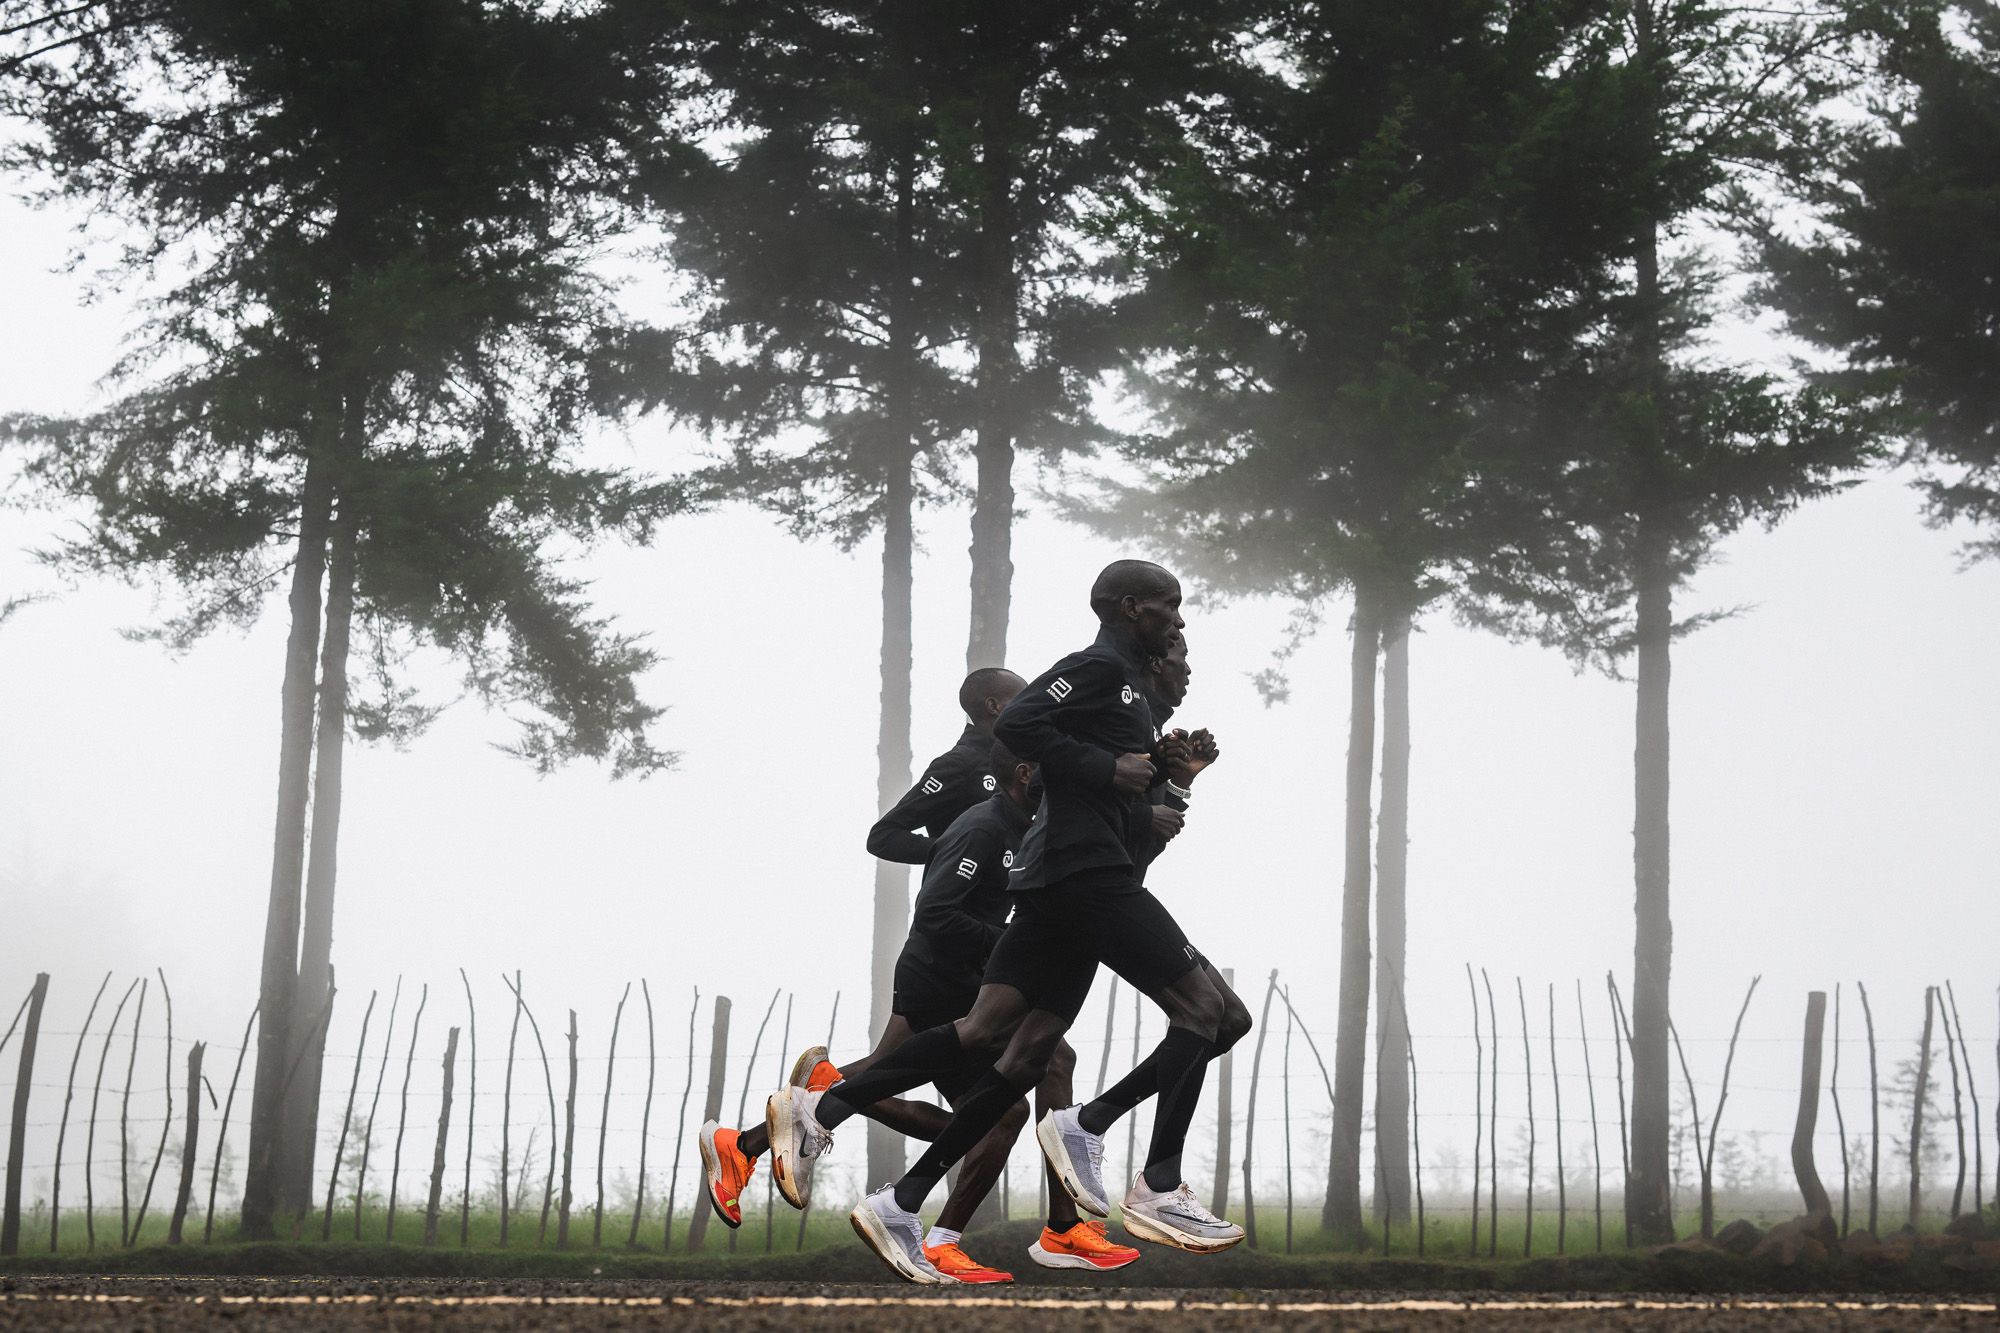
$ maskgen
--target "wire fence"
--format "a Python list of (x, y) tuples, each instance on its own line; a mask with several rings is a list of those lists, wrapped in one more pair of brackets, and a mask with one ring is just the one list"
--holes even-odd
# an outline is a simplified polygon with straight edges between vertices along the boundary
[[(495, 1244), (503, 1192), (514, 1244), (546, 1243), (585, 1220), (569, 1242), (682, 1246), (708, 1228), (697, 1136), (705, 1104), (755, 1121), (800, 1049), (829, 1037), (835, 1062), (869, 1049), (856, 999), (786, 993), (730, 1000), (682, 987), (674, 999), (633, 987), (616, 1017), (602, 1005), (577, 1013), (574, 1108), (570, 1096), (569, 1012), (526, 990), (538, 1044), (507, 986), (432, 985), (414, 1033), (415, 996), (336, 996), (321, 1069), (312, 1215), (298, 1219), (299, 1236), (382, 1239), (395, 1212), (398, 1241), (422, 1235), (440, 1142), (438, 1231), (444, 1243)], [(1621, 1244), (1632, 1074), (1614, 1000), (1544, 983), (1539, 1005), (1517, 981), (1517, 1003), (1477, 1006), (1478, 1030), (1410, 1032), (1406, 1057), (1413, 1107), (1376, 1105), (1387, 1036), (1379, 1019), (1365, 1034), (1371, 1067), (1360, 1135), (1372, 1244), (1444, 1254), (1589, 1248)], [(9, 1169), (26, 1251), (139, 1242), (131, 1219), (150, 1190), (155, 1231), (175, 1204), (188, 1146), (187, 1033), (169, 1034), (152, 983), (69, 997), (31, 1020), (25, 1000), (0, 1046), (32, 1036), (40, 1051), (9, 1105)], [(1928, 994), (1922, 1034), (1874, 1033), (1857, 1020), (1854, 988), (1841, 986), (1825, 1034), (1810, 1152), (1841, 1228), (1935, 1225), (2000, 1198), (2000, 1033), (1967, 1027), (1947, 986)], [(1243, 995), (1254, 1015), (1275, 994), (1264, 1025), (1211, 1066), (1183, 1173), (1218, 1212), (1240, 1214), (1265, 1249), (1320, 1245), (1334, 1122), (1326, 1063), (1337, 1034), (1305, 1023), (1276, 973)], [(1805, 1206), (1789, 1160), (1801, 1097), (1802, 1038), (1741, 1031), (1678, 1033), (1669, 1147), (1674, 1211), (1684, 1232), (1739, 1216), (1766, 1223)], [(239, 1201), (256, 1042), (249, 1026), (204, 1045), (188, 1236), (231, 1236)], [(1164, 1031), (1160, 1011), (1114, 981), (1072, 1029), (1076, 1100), (1085, 1100), (1136, 1062)], [(729, 1246), (789, 1248), (807, 1241), (759, 1164)], [(1048, 1189), (1031, 1135), (1017, 1140), (987, 1216), (1041, 1217)], [(813, 1205), (835, 1218), (865, 1190), (859, 1126), (818, 1166)], [(1151, 1128), (1148, 1102), (1107, 1136), (1106, 1178), (1115, 1198), (1142, 1163)], [(443, 1058), (449, 1028), (461, 1028), (448, 1089)], [(569, 1205), (563, 1225), (563, 1165), (550, 1146), (568, 1144)]]

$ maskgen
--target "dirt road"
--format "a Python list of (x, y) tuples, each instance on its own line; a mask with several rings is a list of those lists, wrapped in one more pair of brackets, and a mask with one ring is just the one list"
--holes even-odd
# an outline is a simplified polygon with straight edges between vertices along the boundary
[(526, 1329), (635, 1329), (695, 1323), (730, 1329), (947, 1329), (951, 1333), (982, 1333), (986, 1330), (1149, 1329), (1249, 1330), (1276, 1327), (1524, 1333), (1532, 1329), (1681, 1330), (1717, 1326), (1763, 1330), (1994, 1329), (2000, 1322), (1995, 1301), (1872, 1298), (1555, 1296), (1501, 1298), (1486, 1294), (1408, 1296), (1394, 1293), (1092, 1288), (1062, 1292), (965, 1288), (925, 1291), (904, 1286), (720, 1283), (387, 1280), (16, 1277), (0, 1280), (0, 1331), (140, 1329), (171, 1333), (202, 1329), (423, 1330), (427, 1333)]

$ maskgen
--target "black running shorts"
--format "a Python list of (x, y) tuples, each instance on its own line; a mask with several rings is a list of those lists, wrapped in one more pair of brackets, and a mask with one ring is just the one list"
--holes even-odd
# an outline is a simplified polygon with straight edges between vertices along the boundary
[(895, 970), (892, 1012), (904, 1016), (914, 1033), (965, 1017), (972, 1009), (981, 983), (977, 974), (954, 979), (940, 976), (937, 970), (912, 957), (907, 945), (898, 958)]
[[(892, 1012), (903, 1017), (915, 1033), (955, 1021), (971, 1012), (980, 983), (977, 977), (953, 979), (940, 977), (936, 969), (911, 956), (907, 945), (896, 963)], [(955, 1105), (993, 1065), (991, 1053), (969, 1053), (957, 1068), (932, 1080), (932, 1084), (949, 1103)]]
[(1062, 886), (1017, 894), (1014, 915), (989, 960), (984, 982), (1011, 986), (1023, 993), (1032, 1008), (1054, 1012), (1073, 1022), (1083, 1006), (1100, 962), (1143, 992), (1154, 997), (1204, 961), (1164, 905), (1148, 890), (1128, 882), (1119, 887), (1073, 889)]

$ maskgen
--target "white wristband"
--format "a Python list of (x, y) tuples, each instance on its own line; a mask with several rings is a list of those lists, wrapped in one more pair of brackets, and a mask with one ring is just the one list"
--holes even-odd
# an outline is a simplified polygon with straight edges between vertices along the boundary
[(1170, 778), (1165, 785), (1168, 792), (1184, 801), (1191, 800), (1191, 789), (1177, 785)]

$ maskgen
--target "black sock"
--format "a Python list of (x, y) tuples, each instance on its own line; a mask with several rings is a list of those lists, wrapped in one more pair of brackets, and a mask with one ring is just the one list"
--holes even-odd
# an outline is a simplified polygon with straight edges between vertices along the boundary
[(925, 1084), (959, 1066), (965, 1058), (954, 1023), (945, 1023), (914, 1035), (894, 1051), (858, 1075), (844, 1079), (821, 1096), (815, 1118), (828, 1131), (878, 1101)]
[(1159, 1191), (1171, 1190), (1182, 1182), (1181, 1156), (1202, 1088), (1212, 1041), (1190, 1030), (1171, 1026), (1154, 1052), (1159, 1090), (1152, 1136), (1143, 1175), (1149, 1188)]
[(989, 1069), (961, 1100), (940, 1137), (927, 1147), (894, 1188), (898, 1206), (915, 1213), (938, 1182), (1003, 1118), (1010, 1106), (1032, 1090), (1038, 1079), (1031, 1079), (1025, 1087), (1017, 1087), (996, 1069)]
[(1124, 1077), (1079, 1110), (1079, 1123), (1087, 1132), (1102, 1136), (1120, 1118), (1158, 1090), (1157, 1048)]

